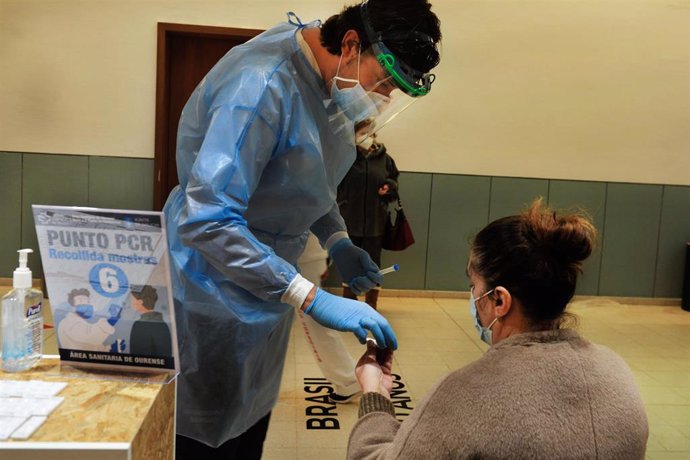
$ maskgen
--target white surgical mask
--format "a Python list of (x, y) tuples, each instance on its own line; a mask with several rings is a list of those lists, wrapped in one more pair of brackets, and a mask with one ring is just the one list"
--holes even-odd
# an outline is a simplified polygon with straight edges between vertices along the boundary
[[(359, 78), (360, 56), (358, 53), (357, 74), (357, 79), (351, 79), (338, 76), (340, 65), (342, 61), (342, 56), (341, 54), (336, 74), (331, 85), (331, 98), (349, 120), (356, 122), (366, 120), (366, 119), (376, 117), (379, 113), (378, 105), (385, 106), (386, 102), (380, 98), (389, 99), (382, 95), (370, 97), (370, 95), (379, 94), (374, 92), (368, 93), (360, 83)], [(337, 81), (349, 83), (354, 83), (354, 86), (347, 88), (338, 88)]]
[(366, 150), (369, 150), (373, 144), (373, 137), (369, 136), (365, 138), (358, 142), (358, 146)]
[(498, 319), (498, 317), (495, 318), (488, 327), (483, 327), (480, 322), (476, 306), (476, 301), (490, 294), (495, 289), (491, 289), (476, 299), (474, 298), (472, 290), (470, 292), (470, 312), (473, 318), (474, 324), (478, 332), (480, 339), (485, 343), (489, 345), (493, 344), (492, 332), (491, 329), (492, 327)]

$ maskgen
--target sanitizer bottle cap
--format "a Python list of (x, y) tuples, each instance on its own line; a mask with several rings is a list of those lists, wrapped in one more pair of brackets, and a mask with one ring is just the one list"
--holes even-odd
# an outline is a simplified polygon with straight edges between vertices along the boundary
[(28, 258), (28, 254), (33, 252), (33, 249), (18, 249), (19, 255), (19, 267), (14, 271), (13, 276), (13, 288), (32, 288), (32, 274), (31, 270), (27, 266)]

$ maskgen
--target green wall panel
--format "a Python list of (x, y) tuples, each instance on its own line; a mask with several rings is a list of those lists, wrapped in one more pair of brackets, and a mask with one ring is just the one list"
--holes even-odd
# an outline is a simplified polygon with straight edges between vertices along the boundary
[(598, 295), (601, 258), (601, 241), (603, 241), (604, 222), (606, 201), (606, 184), (599, 182), (589, 182), (550, 180), (548, 200), (549, 206), (556, 210), (567, 212), (582, 210), (589, 214), (599, 234), (592, 255), (583, 263), (583, 273), (578, 282), (576, 294), (583, 295)]
[(529, 206), (534, 199), (540, 197), (548, 198), (549, 181), (541, 179), (505, 178), (492, 178), (490, 199), (489, 218), (490, 222), (502, 217), (518, 214)]
[(682, 294), (682, 285), (686, 253), (686, 245), (690, 240), (690, 187), (672, 186), (665, 186), (664, 188), (659, 238), (659, 248), (657, 258), (654, 292), (654, 297), (666, 297), (679, 298)]
[(631, 184), (608, 184), (607, 199), (599, 295), (653, 297), (657, 249), (658, 245), (663, 186)]
[[(21, 248), (21, 235), (22, 165), (22, 155), (17, 153), (10, 153), (0, 152), (0, 201), (0, 216), (2, 216), (2, 225), (0, 225), (0, 277), (11, 277), (18, 261), (18, 255), (16, 251)], [(38, 261), (38, 256), (30, 256), (30, 262)]]
[(88, 192), (89, 206), (104, 208), (142, 210), (151, 210), (153, 205), (153, 160), (147, 159), (117, 158), (109, 157), (91, 157), (89, 161), (89, 188)]
[[(37, 252), (38, 247), (31, 204), (53, 205), (88, 206), (88, 157), (82, 156), (53, 155), (41, 154), (25, 154), (23, 165), (22, 233), (22, 247), (32, 247)], [(34, 265), (33, 269), (35, 277), (42, 276), (42, 268)]]
[(408, 173), (402, 172), (399, 179), (399, 190), (404, 209), (415, 238), (415, 244), (403, 251), (390, 252), (384, 250), (382, 256), (382, 266), (387, 267), (395, 263), (400, 264), (400, 271), (386, 275), (384, 287), (399, 289), (425, 289), (425, 283), (430, 200), (432, 175), (423, 173)]
[(426, 272), (426, 289), (439, 290), (468, 291), (469, 286), (465, 271), (469, 253), (469, 245), (473, 236), (488, 223), (491, 177), (449, 175), (435, 174), (433, 178), (432, 187), (429, 232), (429, 243)]
[[(577, 293), (620, 296), (661, 297), (680, 298), (685, 255), (685, 242), (690, 240), (690, 187), (510, 178), (414, 173), (404, 172), (400, 179), (401, 196), (416, 239), (415, 245), (402, 252), (384, 252), (382, 266), (399, 263), (402, 271), (386, 276), (384, 287), (399, 289), (467, 290), (464, 272), (471, 237), (490, 220), (520, 212), (539, 195), (545, 197), (553, 208), (566, 210), (579, 205), (590, 213), (600, 233), (599, 244), (584, 266), (584, 274), (579, 283)], [(16, 250), (23, 246), (38, 250), (30, 204), (50, 204), (148, 210), (152, 208), (153, 160), (120, 158), (11, 153), (0, 153), (0, 212), (4, 219), (0, 231), (0, 276), (11, 276), (16, 264)], [(341, 282), (333, 269), (326, 286), (335, 286)], [(43, 273), (36, 256), (31, 264), (37, 278)]]

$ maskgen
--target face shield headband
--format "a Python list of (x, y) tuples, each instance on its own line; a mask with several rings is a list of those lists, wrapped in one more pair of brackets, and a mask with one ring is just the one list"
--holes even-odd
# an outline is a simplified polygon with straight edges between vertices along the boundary
[[(371, 44), (372, 50), (379, 63), (387, 72), (391, 76), (397, 87), (405, 93), (412, 97), (420, 97), (429, 93), (433, 82), (436, 79), (434, 74), (420, 72), (414, 69), (395, 57), (395, 56), (384, 43), (382, 34), (374, 31), (370, 19), (367, 8), (367, 2), (365, 1), (360, 8), (362, 18), (366, 34)], [(427, 35), (417, 31), (413, 31), (405, 35), (412, 36), (421, 41), (427, 41), (433, 44), (432, 38)]]

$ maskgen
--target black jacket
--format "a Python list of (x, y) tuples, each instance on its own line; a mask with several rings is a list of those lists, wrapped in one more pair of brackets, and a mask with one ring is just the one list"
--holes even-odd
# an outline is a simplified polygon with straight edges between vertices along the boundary
[[(361, 148), (357, 148), (357, 155), (353, 165), (338, 187), (337, 200), (340, 208), (340, 212), (345, 221), (349, 234), (358, 237), (373, 237), (382, 236), (384, 232), (388, 203), (397, 199), (397, 181), (399, 172), (392, 157), (388, 156), (384, 144), (373, 144), (368, 155), (363, 154)], [(389, 194), (382, 196), (378, 196), (378, 190), (385, 184), (389, 184)]]

